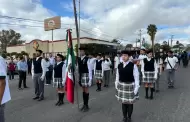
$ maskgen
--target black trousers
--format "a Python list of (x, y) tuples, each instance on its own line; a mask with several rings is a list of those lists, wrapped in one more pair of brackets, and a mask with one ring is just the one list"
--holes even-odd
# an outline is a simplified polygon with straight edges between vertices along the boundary
[(14, 78), (14, 71), (9, 71), (9, 80), (15, 79)]
[(31, 66), (28, 66), (28, 74), (31, 75)]
[(46, 84), (51, 84), (52, 75), (52, 71), (47, 71), (46, 74)]
[(26, 84), (26, 71), (19, 71), (19, 82), (18, 86), (20, 89), (23, 82), (23, 87), (27, 87)]

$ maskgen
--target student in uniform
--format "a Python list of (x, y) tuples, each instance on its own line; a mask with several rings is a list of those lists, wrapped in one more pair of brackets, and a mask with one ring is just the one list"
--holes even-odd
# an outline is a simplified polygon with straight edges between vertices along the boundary
[(107, 87), (108, 89), (109, 85), (111, 72), (111, 67), (112, 63), (109, 57), (110, 56), (106, 54), (105, 57), (105, 59), (103, 61), (103, 70), (104, 74), (103, 72), (104, 78), (104, 87)]
[(42, 58), (42, 55), (43, 51), (41, 50), (36, 50), (36, 56), (37, 57), (33, 58), (32, 67), (32, 78), (34, 82), (35, 88), (35, 95), (36, 95), (33, 99), (33, 100), (37, 100), (40, 101), (44, 100), (44, 81), (46, 73), (46, 70), (45, 59)]
[(79, 58), (78, 63), (79, 67), (78, 65), (79, 69), (79, 84), (82, 88), (83, 92), (83, 101), (84, 103), (82, 108), (81, 109), (82, 112), (87, 112), (89, 109), (88, 103), (89, 101), (89, 87), (91, 86), (92, 82), (92, 70), (90, 66), (87, 62), (88, 62), (88, 58), (85, 53), (85, 50), (87, 49), (83, 48), (79, 48), (81, 57)]
[(122, 62), (118, 65), (118, 69), (117, 69), (115, 85), (117, 92), (116, 97), (122, 104), (123, 120), (123, 122), (129, 122), (131, 121), (131, 117), (133, 112), (133, 103), (134, 103), (136, 98), (135, 96), (138, 92), (140, 86), (139, 85), (139, 72), (137, 66), (129, 60), (130, 54), (128, 51), (122, 51)]
[(64, 56), (60, 54), (57, 54), (56, 61), (57, 59), (57, 61), (54, 67), (53, 74), (53, 86), (57, 88), (58, 96), (58, 100), (56, 104), (54, 105), (59, 106), (60, 106), (64, 104), (64, 100), (63, 102), (64, 96), (64, 92), (65, 92), (64, 88), (66, 80), (66, 66), (64, 62)]
[(5, 104), (9, 101), (11, 100), (10, 92), (9, 87), (7, 73), (7, 66), (6, 62), (4, 58), (0, 56), (0, 122), (5, 122), (5, 117), (4, 113), (5, 109)]
[(97, 90), (95, 91), (101, 91), (101, 87), (103, 76), (103, 70), (104, 72), (103, 67), (103, 60), (101, 60), (101, 55), (99, 52), (97, 55), (97, 59), (94, 65), (94, 72), (97, 86)]
[[(155, 82), (158, 76), (157, 73), (158, 75), (158, 71), (157, 64), (154, 58), (153, 57), (152, 51), (151, 50), (147, 52), (147, 58), (145, 58), (142, 62), (141, 66), (141, 70), (143, 78), (143, 82), (142, 80), (143, 84), (144, 82), (146, 95), (145, 98), (148, 99), (153, 99), (154, 85)], [(149, 98), (148, 92), (150, 88), (151, 94)]]

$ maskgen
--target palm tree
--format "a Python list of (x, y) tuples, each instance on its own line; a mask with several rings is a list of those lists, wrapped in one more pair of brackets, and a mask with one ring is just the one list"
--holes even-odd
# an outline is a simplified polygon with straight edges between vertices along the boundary
[(152, 43), (153, 55), (155, 51), (154, 50), (154, 43), (155, 37), (157, 30), (157, 28), (155, 24), (150, 24), (147, 28), (147, 34), (149, 35), (152, 42)]

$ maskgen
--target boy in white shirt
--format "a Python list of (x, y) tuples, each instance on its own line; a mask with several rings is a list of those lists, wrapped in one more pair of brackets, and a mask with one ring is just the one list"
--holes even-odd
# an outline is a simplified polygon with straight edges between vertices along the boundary
[(164, 62), (165, 62), (167, 74), (168, 86), (168, 88), (174, 88), (175, 74), (176, 69), (177, 71), (178, 65), (178, 61), (177, 57), (173, 56), (173, 52), (172, 51), (168, 51), (168, 56), (165, 60)]
[(11, 100), (10, 92), (9, 87), (7, 75), (7, 67), (6, 62), (3, 57), (0, 56), (0, 70), (1, 68), (0, 73), (0, 122), (5, 122), (4, 113), (4, 109), (5, 103), (6, 103)]

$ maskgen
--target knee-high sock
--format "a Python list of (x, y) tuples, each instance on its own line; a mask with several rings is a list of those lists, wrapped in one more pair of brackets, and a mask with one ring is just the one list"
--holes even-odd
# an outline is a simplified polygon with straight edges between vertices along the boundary
[(85, 105), (89, 106), (88, 105), (89, 99), (89, 93), (85, 93), (86, 95), (86, 96), (85, 100), (86, 98), (85, 102), (86, 100)]
[(149, 97), (153, 98), (153, 96), (154, 88), (151, 88), (151, 96)]
[(83, 93), (83, 103), (85, 106), (86, 102), (86, 96), (84, 95), (86, 95), (84, 91)]
[(97, 87), (98, 90), (99, 88), (99, 83), (96, 83)]
[(133, 111), (133, 104), (128, 104), (128, 118), (131, 118)]
[(145, 93), (147, 98), (148, 96), (148, 92), (149, 88), (145, 88)]
[(64, 93), (61, 93), (61, 96), (60, 101), (63, 102), (64, 97)]
[(101, 83), (99, 83), (99, 90), (101, 90)]
[(122, 110), (124, 119), (125, 118), (127, 118), (127, 114), (128, 108), (127, 104), (122, 104)]
[(61, 93), (58, 93), (58, 101), (61, 101)]

